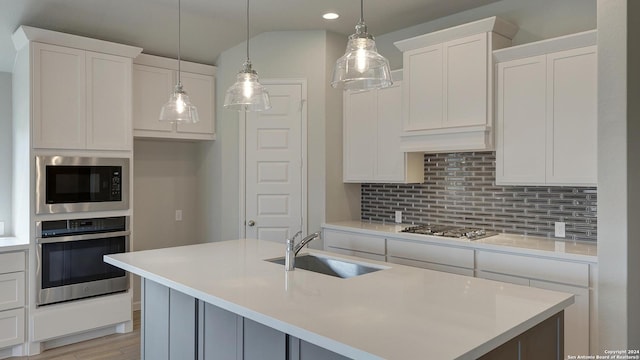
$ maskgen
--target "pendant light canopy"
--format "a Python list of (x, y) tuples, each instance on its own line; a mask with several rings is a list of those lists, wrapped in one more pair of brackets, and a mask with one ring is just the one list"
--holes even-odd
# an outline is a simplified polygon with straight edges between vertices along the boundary
[(384, 88), (392, 85), (389, 62), (377, 52), (374, 37), (367, 32), (367, 27), (364, 21), (363, 10), (363, 0), (361, 0), (361, 16), (359, 21), (355, 28), (357, 32), (349, 37), (345, 54), (337, 60), (334, 69), (331, 84), (334, 88), (343, 83), (344, 90), (358, 91), (376, 88)]
[(180, 56), (181, 28), (181, 0), (178, 0), (178, 75), (178, 80), (169, 100), (161, 109), (159, 120), (174, 123), (195, 123), (199, 121), (199, 119), (196, 107), (192, 104), (187, 94), (183, 89), (181, 81), (181, 60)]
[(224, 107), (230, 109), (241, 111), (263, 111), (271, 108), (268, 91), (259, 82), (257, 72), (253, 70), (249, 55), (249, 0), (247, 0), (247, 36), (246, 49), (247, 57), (240, 71), (237, 76), (237, 81), (227, 90), (225, 98)]

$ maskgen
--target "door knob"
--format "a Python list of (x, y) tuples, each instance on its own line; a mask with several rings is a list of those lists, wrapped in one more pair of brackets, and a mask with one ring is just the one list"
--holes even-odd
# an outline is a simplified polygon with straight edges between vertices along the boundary
[(247, 224), (250, 228), (251, 227), (255, 226), (255, 221), (253, 220), (249, 220)]

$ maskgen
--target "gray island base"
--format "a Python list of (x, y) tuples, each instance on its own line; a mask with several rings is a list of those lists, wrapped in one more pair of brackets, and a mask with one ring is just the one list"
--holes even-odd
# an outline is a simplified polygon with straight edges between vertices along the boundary
[(283, 256), (284, 244), (245, 239), (105, 256), (105, 261), (142, 277), (142, 353), (145, 360), (187, 359), (442, 359), (563, 359), (563, 309), (573, 303), (573, 295), (439, 272), (315, 251), (309, 251), (316, 255), (365, 264), (382, 270), (346, 279), (342, 279), (299, 269), (285, 273), (283, 266), (265, 260)]

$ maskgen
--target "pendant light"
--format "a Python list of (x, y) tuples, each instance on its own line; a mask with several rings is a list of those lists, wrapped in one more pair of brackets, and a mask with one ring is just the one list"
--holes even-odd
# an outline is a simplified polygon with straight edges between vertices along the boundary
[(246, 12), (247, 22), (247, 34), (246, 51), (247, 57), (240, 71), (237, 76), (237, 81), (227, 90), (225, 98), (224, 108), (242, 111), (262, 111), (270, 109), (271, 107), (268, 93), (264, 86), (259, 83), (258, 76), (255, 70), (253, 70), (249, 55), (249, 0), (247, 0), (247, 8)]
[(192, 104), (187, 94), (183, 89), (181, 81), (181, 59), (180, 55), (181, 49), (181, 0), (178, 0), (178, 64), (177, 83), (171, 95), (169, 100), (161, 109), (159, 120), (174, 123), (195, 123), (199, 121), (199, 119), (196, 107)]
[(392, 85), (389, 63), (387, 59), (382, 56), (377, 52), (374, 37), (367, 32), (367, 27), (364, 21), (363, 10), (363, 0), (361, 0), (361, 14), (360, 19), (355, 28), (357, 32), (349, 37), (347, 47), (345, 54), (337, 60), (333, 72), (333, 77), (331, 84), (334, 88), (343, 83), (344, 90), (358, 91), (376, 88), (384, 88)]

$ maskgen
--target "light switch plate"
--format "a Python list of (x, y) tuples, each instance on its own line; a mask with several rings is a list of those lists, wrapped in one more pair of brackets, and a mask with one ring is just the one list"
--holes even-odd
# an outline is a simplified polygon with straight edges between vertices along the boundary
[(178, 221), (182, 221), (182, 210), (176, 210), (175, 213), (175, 220)]
[(395, 223), (402, 223), (402, 211), (395, 211)]
[(555, 237), (565, 238), (565, 222), (555, 222)]
[(0, 236), (4, 236), (5, 232), (5, 224), (4, 222), (0, 222)]

